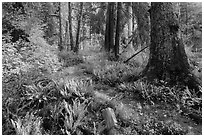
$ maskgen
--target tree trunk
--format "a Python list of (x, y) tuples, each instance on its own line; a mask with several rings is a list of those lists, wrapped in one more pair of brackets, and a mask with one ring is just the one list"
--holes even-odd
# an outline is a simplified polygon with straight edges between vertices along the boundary
[(120, 40), (120, 33), (121, 27), (120, 22), (120, 18), (121, 14), (120, 16), (121, 12), (121, 2), (118, 2), (117, 5), (117, 18), (116, 27), (115, 42), (115, 49), (114, 47), (115, 58), (118, 59), (119, 55), (119, 48), (120, 42), (119, 44)]
[(68, 21), (66, 21), (65, 32), (65, 42), (64, 42), (66, 47), (65, 47), (67, 51), (69, 50), (68, 41), (69, 41), (68, 38), (69, 40), (68, 35)]
[(53, 35), (55, 32), (55, 23), (52, 16), (49, 15), (53, 14), (53, 3), (51, 2), (46, 2), (42, 4), (45, 6), (43, 6), (44, 22), (42, 22), (47, 24), (47, 27), (45, 31), (45, 35), (48, 42), (48, 43), (52, 45), (54, 41), (55, 40), (52, 40)]
[[(129, 2), (131, 3), (127, 3), (129, 4), (128, 7), (129, 18), (128, 27), (128, 37), (130, 40), (131, 35), (132, 37), (133, 25), (133, 17), (132, 6), (132, 2)], [(133, 45), (132, 40), (129, 45), (132, 47)]]
[(199, 87), (200, 83), (198, 81), (195, 76), (192, 75), (190, 71), (190, 67), (188, 61), (187, 56), (185, 52), (184, 45), (178, 36), (178, 32), (179, 28), (178, 19), (174, 12), (173, 8), (172, 3), (168, 2), (164, 3), (154, 3), (154, 1), (151, 5), (150, 13), (151, 29), (151, 37), (150, 52), (149, 61), (146, 67), (143, 72), (143, 76), (146, 75), (148, 80), (153, 80), (157, 79), (159, 81), (164, 81), (170, 85), (184, 85), (189, 87), (191, 89), (195, 89), (193, 90), (199, 91)]
[(83, 6), (83, 2), (80, 2), (80, 10), (78, 16), (77, 30), (76, 37), (76, 42), (75, 46), (74, 51), (75, 52), (77, 53), (79, 49), (79, 38), (80, 26), (81, 22), (82, 18), (81, 20), (82, 16)]
[(110, 36), (109, 34), (110, 38), (109, 36), (110, 43), (110, 47), (109, 45), (110, 48), (109, 51), (112, 50), (114, 50), (114, 23), (115, 25), (114, 20), (114, 7), (115, 3), (113, 2), (110, 3), (111, 7), (111, 10), (109, 18), (109, 26), (110, 24), (109, 28), (109, 32)]
[(107, 51), (108, 53), (109, 49), (109, 44), (110, 46), (109, 41), (109, 21), (110, 9), (111, 7), (109, 2), (107, 6), (106, 19), (106, 24), (105, 37), (105, 42), (104, 47), (105, 51)]
[(107, 11), (106, 24), (105, 39), (105, 50), (108, 52), (110, 52), (111, 49), (115, 50), (114, 49), (114, 2), (109, 2), (108, 4)]
[(62, 51), (63, 47), (62, 42), (62, 29), (61, 16), (61, 4), (59, 1), (59, 41), (58, 45), (59, 51)]
[(75, 49), (74, 48), (74, 44), (72, 32), (72, 13), (71, 4), (72, 3), (68, 2), (68, 6), (69, 12), (68, 16), (69, 26), (69, 30), (70, 44), (71, 50)]

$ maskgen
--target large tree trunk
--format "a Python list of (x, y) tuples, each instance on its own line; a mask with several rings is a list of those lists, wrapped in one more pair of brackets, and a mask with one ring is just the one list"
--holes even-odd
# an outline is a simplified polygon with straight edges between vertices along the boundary
[(72, 32), (72, 13), (71, 4), (72, 3), (68, 2), (68, 8), (69, 12), (68, 15), (69, 26), (69, 30), (70, 44), (71, 50), (75, 49), (74, 48), (74, 44)]
[(80, 10), (78, 16), (77, 20), (78, 18), (77, 29), (76, 38), (76, 42), (75, 46), (74, 51), (75, 52), (77, 53), (79, 49), (79, 38), (80, 26), (82, 18), (83, 4), (83, 2), (80, 2)]
[(197, 81), (196, 77), (193, 76), (190, 71), (190, 67), (188, 61), (187, 56), (185, 52), (184, 46), (181, 40), (179, 39), (178, 34), (179, 27), (178, 20), (177, 16), (175, 15), (172, 3), (167, 2), (165, 3), (153, 3), (152, 2), (150, 11), (151, 29), (151, 39), (150, 52), (149, 61), (143, 73), (146, 77), (147, 75), (148, 80), (153, 80), (157, 79), (159, 81), (163, 81), (171, 85), (179, 84), (180, 85), (185, 85), (194, 90), (199, 91), (199, 87), (200, 83)]

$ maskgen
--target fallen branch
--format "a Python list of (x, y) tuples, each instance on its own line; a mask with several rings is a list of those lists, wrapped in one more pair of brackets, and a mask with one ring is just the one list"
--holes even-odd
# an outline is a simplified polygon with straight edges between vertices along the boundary
[(148, 47), (150, 46), (147, 46), (145, 47), (133, 55), (125, 61), (123, 62), (126, 63), (138, 54), (144, 50)]

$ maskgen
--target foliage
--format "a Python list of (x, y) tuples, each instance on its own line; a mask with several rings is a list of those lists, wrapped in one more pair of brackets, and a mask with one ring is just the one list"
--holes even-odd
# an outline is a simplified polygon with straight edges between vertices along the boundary
[(202, 80), (202, 53), (198, 52), (193, 52), (193, 48), (191, 47), (185, 46), (185, 51), (187, 55), (189, 64), (190, 64), (190, 67), (192, 72), (198, 79)]
[[(114, 61), (107, 53), (101, 52), (102, 43), (104, 39), (103, 30), (105, 22), (104, 16), (106, 3), (84, 3), (83, 14), (83, 24), (87, 30), (91, 31), (91, 39), (86, 39), (85, 43), (81, 43), (82, 48), (78, 54), (64, 50), (59, 52), (57, 46), (57, 32), (58, 20), (54, 15), (57, 14), (58, 3), (42, 3), (13, 2), (9, 3), (3, 3), (2, 28), (2, 122), (2, 131), (4, 135), (73, 135), (88, 135), (108, 134), (102, 131), (105, 127), (102, 115), (102, 110), (108, 106), (114, 108), (118, 122), (117, 127), (121, 134), (169, 134), (173, 135), (182, 134), (187, 134), (186, 128), (182, 127), (176, 120), (168, 121), (164, 121), (158, 118), (156, 112), (153, 116), (146, 113), (137, 120), (133, 121), (135, 114), (140, 114), (142, 110), (135, 106), (134, 114), (125, 111), (131, 104), (130, 100), (125, 104), (123, 98), (134, 98), (134, 101), (143, 102), (147, 105), (152, 105), (171, 106), (177, 114), (191, 118), (198, 125), (202, 115), (201, 107), (202, 103), (202, 99), (196, 96), (194, 92), (185, 87), (169, 87), (162, 81), (157, 82), (159, 85), (153, 85), (139, 80), (135, 82), (128, 83), (124, 81), (127, 77), (135, 76), (140, 73), (144, 66), (146, 65), (147, 53), (137, 57), (126, 64), (122, 63), (125, 58), (121, 56), (118, 61)], [(142, 41), (148, 41), (148, 28), (148, 3), (139, 3), (135, 5), (134, 14), (138, 16), (138, 25)], [(188, 25), (182, 24), (183, 30), (187, 29), (191, 32), (188, 38), (192, 37), (195, 30), (201, 31), (197, 28), (201, 23), (199, 10), (188, 9), (191, 11), (189, 17), (190, 19)], [(192, 52), (191, 48), (185, 48), (193, 71), (196, 65), (200, 72), (202, 68), (201, 61), (201, 54)], [(14, 33), (17, 30), (22, 33), (14, 40)], [(77, 11), (77, 3), (72, 5), (73, 12)], [(133, 116), (126, 119), (120, 116), (123, 114)], [(195, 16), (199, 21), (193, 20)], [(191, 7), (198, 7), (196, 4)], [(53, 15), (48, 17), (49, 13)], [(129, 17), (125, 16), (124, 20)], [(76, 18), (75, 14), (72, 18)]]
[(112, 85), (110, 86), (114, 86), (118, 83), (122, 82), (122, 79), (127, 76), (130, 75), (137, 75), (139, 73), (140, 69), (137, 69), (135, 68), (120, 62), (108, 61), (106, 61), (106, 63), (103, 67), (99, 66), (94, 69), (94, 74), (99, 80), (105, 84)]
[(26, 118), (20, 119), (18, 117), (17, 121), (14, 121), (11, 119), (12, 124), (15, 129), (17, 135), (40, 135), (42, 134), (41, 131), (40, 127), (41, 123), (41, 119), (39, 118), (37, 118), (32, 114), (27, 113), (25, 117)]
[[(105, 32), (104, 33), (105, 29), (104, 31), (105, 17), (105, 3), (101, 2), (99, 4), (95, 3), (93, 3), (93, 8), (91, 9), (95, 11), (93, 13), (93, 11), (89, 13), (91, 25), (91, 34), (103, 34), (104, 36)], [(100, 8), (99, 9), (95, 9), (94, 7), (99, 5)]]
[[(20, 87), (25, 84), (30, 84), (33, 80), (49, 73), (51, 73), (57, 70), (60, 65), (60, 64), (56, 55), (54, 46), (52, 47), (45, 42), (40, 36), (38, 32), (40, 31), (36, 30), (35, 30), (30, 38), (31, 42), (18, 41), (14, 43), (13, 43), (5, 38), (3, 38), (2, 48), (3, 52), (3, 63), (2, 61), (3, 69), (3, 97), (5, 94), (5, 99), (8, 93), (9, 94), (21, 94)], [(18, 48), (20, 44), (21, 48), (19, 50)]]
[(187, 132), (187, 130), (185, 129), (179, 124), (175, 122), (171, 121), (163, 122), (164, 121), (159, 121), (156, 119), (149, 117), (148, 116), (146, 123), (142, 124), (142, 125), (139, 129), (139, 131), (138, 129), (139, 134), (148, 135), (185, 135)]
[(182, 35), (183, 35), (184, 43), (185, 43), (189, 46), (193, 46), (194, 47), (193, 50), (196, 50), (197, 47), (199, 49), (201, 46), (202, 32), (201, 34), (202, 27), (201, 29), (202, 23), (202, 7), (201, 3), (197, 2), (183, 2), (185, 3), (180, 3), (180, 20), (181, 26), (180, 24)]
[[(144, 45), (143, 44), (145, 41), (147, 45), (149, 45), (150, 39), (149, 32), (150, 34), (149, 18), (149, 11), (148, 13), (149, 7), (149, 3), (145, 2), (137, 2), (133, 3), (133, 12), (135, 15), (137, 19), (138, 29), (138, 33), (139, 31), (138, 35), (140, 36), (138, 36), (141, 42), (144, 42), (140, 44)], [(136, 43), (138, 42), (136, 41), (135, 41)]]
[(76, 65), (82, 63), (83, 63), (83, 59), (82, 56), (79, 55), (71, 51), (69, 52), (65, 50), (62, 51), (58, 53), (59, 58), (63, 61), (63, 66), (66, 67)]
[(135, 92), (140, 95), (140, 97), (144, 99), (150, 103), (154, 103), (153, 104), (157, 102), (169, 103), (173, 105), (175, 105), (179, 103), (181, 103), (184, 105), (185, 105), (186, 99), (198, 100), (194, 102), (194, 103), (198, 101), (199, 99), (194, 91), (189, 91), (189, 89), (184, 87), (169, 87), (163, 83), (163, 81), (158, 82), (157, 81), (158, 85), (153, 85), (142, 80), (139, 80), (133, 83), (122, 83), (119, 85), (118, 86), (119, 91), (124, 91)]
[[(17, 49), (14, 47), (18, 44), (14, 43), (7, 43), (5, 39), (7, 38), (3, 37), (2, 42), (2, 58), (3, 56), (2, 61), (3, 71), (3, 75), (7, 75), (9, 72), (12, 73), (19, 73), (20, 70), (19, 69), (20, 67), (25, 65), (21, 60), (22, 56), (18, 53), (17, 54)], [(9, 39), (8, 41), (10, 41)]]
[(88, 105), (84, 104), (87, 102), (80, 103), (80, 101), (76, 99), (73, 102), (73, 106), (68, 104), (68, 103), (64, 101), (63, 104), (64, 102), (64, 107), (66, 111), (67, 115), (65, 115), (65, 125), (66, 131), (69, 135), (70, 134), (69, 132), (70, 130), (72, 135), (75, 131), (76, 132), (77, 127), (81, 126), (83, 124), (83, 120), (85, 116), (87, 109), (86, 111), (86, 106)]
[(123, 83), (118, 86), (118, 90), (122, 92), (126, 91), (135, 93), (139, 95), (140, 99), (144, 99), (147, 103), (149, 103), (153, 105), (158, 103), (169, 104), (170, 104), (180, 111), (178, 112), (181, 113), (185, 115), (189, 115), (191, 113), (197, 113), (198, 117), (201, 117), (202, 113), (200, 110), (201, 110), (202, 106), (202, 102), (201, 98), (197, 97), (196, 93), (194, 91), (190, 91), (186, 86), (186, 88), (182, 87), (171, 87), (165, 86), (164, 82), (162, 85), (154, 85), (138, 80), (137, 82), (131, 83)]
[(33, 61), (34, 61), (40, 69), (44, 69), (49, 73), (56, 72), (59, 68), (61, 65), (58, 60), (57, 51), (57, 46), (55, 45), (51, 45), (47, 44), (46, 40), (43, 39), (42, 33), (43, 33), (41, 29), (39, 28), (36, 30), (34, 29), (32, 34), (30, 40), (33, 44), (34, 50), (33, 56), (29, 59)]
[[(72, 82), (68, 86), (67, 82), (62, 86), (59, 85), (52, 80), (47, 78), (41, 78), (38, 80), (34, 80), (34, 83), (26, 86), (21, 86), (25, 87), (24, 94), (17, 96), (19, 98), (13, 98), (13, 96), (9, 97), (11, 101), (7, 103), (3, 104), (3, 111), (6, 115), (10, 113), (11, 117), (4, 117), (5, 119), (10, 121), (15, 130), (16, 134), (48, 134), (46, 133), (53, 134), (75, 134), (77, 128), (82, 125), (83, 120), (86, 113), (87, 105), (89, 105), (89, 100), (86, 99), (90, 96), (84, 95), (85, 87), (89, 89), (90, 84), (85, 84), (83, 79), (76, 84)], [(60, 131), (58, 133), (57, 131), (60, 127)], [(18, 107), (11, 108), (15, 105)], [(90, 90), (86, 92), (91, 92)]]

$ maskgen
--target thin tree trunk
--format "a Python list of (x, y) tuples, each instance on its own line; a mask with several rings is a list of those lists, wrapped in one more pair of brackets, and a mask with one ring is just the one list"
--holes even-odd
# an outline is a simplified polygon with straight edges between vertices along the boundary
[(63, 48), (62, 41), (62, 29), (61, 16), (61, 4), (59, 1), (59, 40), (58, 47), (60, 52)]
[(188, 13), (187, 9), (188, 7), (188, 3), (186, 1), (186, 13), (185, 11), (186, 15), (186, 27), (188, 24)]
[(106, 24), (105, 37), (105, 42), (104, 47), (105, 51), (109, 52), (109, 48), (110, 50), (109, 45), (110, 47), (109, 41), (110, 43), (109, 39), (110, 35), (109, 37), (109, 25), (110, 27), (109, 22), (109, 18), (111, 10), (111, 6), (109, 2), (107, 6), (106, 20)]
[(68, 51), (69, 50), (68, 41), (68, 21), (66, 21), (65, 32), (65, 42), (66, 50)]
[[(130, 16), (129, 18), (128, 27), (128, 37), (129, 39), (132, 35), (133, 28), (132, 30), (133, 26), (133, 17), (132, 6), (132, 2), (130, 2), (128, 6), (128, 12)], [(128, 44), (132, 47), (133, 46), (133, 42), (130, 42), (130, 44)]]
[(109, 29), (109, 37), (110, 35), (109, 40), (110, 42), (109, 51), (112, 50), (114, 50), (114, 23), (115, 25), (114, 20), (114, 7), (115, 3), (113, 2), (110, 3), (111, 7), (111, 10), (109, 18), (109, 26), (110, 24)]
[(144, 75), (147, 76), (148, 80), (152, 80), (156, 79), (159, 81), (164, 81), (170, 85), (185, 85), (189, 87), (189, 89), (193, 89), (197, 91), (199, 91), (200, 82), (192, 75), (190, 71), (190, 67), (188, 61), (187, 56), (185, 52), (184, 45), (178, 36), (178, 32), (179, 28), (178, 19), (175, 14), (174, 11), (172, 3), (168, 2), (164, 3), (153, 3), (152, 2), (150, 11), (151, 31), (151, 37), (150, 52), (149, 61), (147, 65), (145, 70), (143, 72)]
[(74, 48), (74, 44), (72, 32), (72, 13), (71, 4), (72, 3), (68, 2), (68, 6), (69, 12), (68, 16), (69, 26), (69, 30), (70, 44), (71, 50), (75, 49)]
[(117, 18), (116, 27), (115, 42), (115, 49), (114, 50), (115, 54), (115, 58), (118, 59), (119, 55), (118, 57), (119, 53), (119, 46), (120, 42), (119, 44), (120, 40), (120, 31), (121, 27), (120, 22), (120, 18), (121, 14), (120, 16), (121, 12), (121, 2), (118, 2), (117, 5)]
[(43, 15), (44, 14), (45, 14), (44, 23), (48, 24), (47, 25), (47, 29), (45, 31), (45, 35), (48, 42), (48, 43), (52, 45), (54, 41), (54, 40), (49, 39), (52, 38), (55, 31), (55, 23), (52, 16), (49, 15), (53, 14), (53, 3), (51, 2), (45, 2), (44, 4), (46, 5), (42, 6), (46, 9), (42, 11), (44, 11)]
[(105, 40), (105, 49), (108, 53), (109, 51), (110, 53), (111, 49), (114, 50), (114, 2), (110, 2), (109, 4), (108, 2), (107, 14), (106, 21), (106, 25)]
[(79, 38), (80, 26), (81, 22), (82, 18), (81, 20), (83, 8), (83, 2), (80, 2), (80, 10), (78, 16), (77, 30), (76, 37), (76, 42), (74, 50), (74, 52), (78, 52), (79, 48)]

